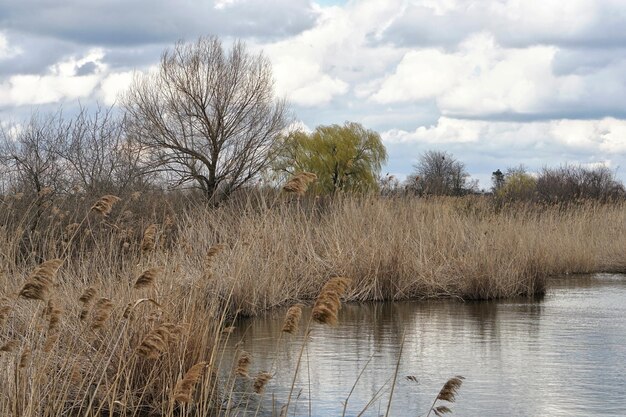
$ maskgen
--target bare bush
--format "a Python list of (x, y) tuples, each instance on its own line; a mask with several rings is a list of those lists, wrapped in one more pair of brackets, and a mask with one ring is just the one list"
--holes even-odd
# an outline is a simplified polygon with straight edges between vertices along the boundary
[(615, 178), (614, 173), (608, 168), (603, 166), (591, 168), (580, 166), (565, 165), (557, 168), (544, 168), (537, 179), (536, 190), (539, 200), (546, 202), (566, 202), (590, 199), (606, 202), (624, 198), (625, 192), (623, 184)]

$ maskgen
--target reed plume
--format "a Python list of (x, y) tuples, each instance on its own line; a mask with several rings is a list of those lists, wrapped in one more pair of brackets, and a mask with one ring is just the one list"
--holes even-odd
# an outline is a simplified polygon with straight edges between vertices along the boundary
[(180, 326), (177, 326), (171, 323), (164, 323), (147, 334), (137, 349), (138, 353), (142, 356), (148, 359), (156, 359), (166, 352), (169, 344), (172, 341), (177, 340), (181, 330)]
[(141, 244), (141, 248), (143, 252), (151, 251), (155, 249), (156, 242), (157, 224), (150, 224), (144, 232), (143, 238)]
[(294, 193), (300, 196), (304, 195), (308, 189), (310, 184), (317, 180), (317, 175), (313, 173), (307, 172), (302, 172), (293, 176), (283, 187), (283, 191), (290, 193)]
[(93, 319), (91, 327), (93, 331), (101, 328), (109, 317), (113, 307), (112, 301), (108, 298), (101, 298), (95, 303), (93, 311)]
[(267, 372), (259, 372), (254, 379), (253, 388), (256, 394), (262, 394), (268, 381), (272, 379), (272, 374), (271, 374)]
[(324, 324), (335, 325), (338, 321), (338, 313), (341, 307), (341, 297), (344, 295), (351, 283), (350, 279), (342, 277), (333, 277), (323, 287), (318, 297), (317, 298), (312, 311), (312, 319), (319, 323)]
[(38, 193), (38, 197), (44, 197), (49, 195), (53, 193), (53, 188), (48, 186), (47, 187), (43, 187)]
[(129, 302), (126, 307), (123, 314), (123, 318), (126, 319), (131, 318), (134, 310), (137, 306), (147, 301), (151, 303), (160, 308), (161, 306), (159, 303), (154, 300), (150, 298), (141, 298), (143, 299), (139, 299), (134, 302)]
[(435, 416), (440, 417), (447, 413), (451, 413), (453, 411), (445, 405), (436, 406), (437, 401), (445, 401), (450, 403), (454, 403), (456, 399), (456, 395), (461, 387), (462, 383), (465, 378), (462, 376), (458, 375), (451, 378), (445, 383), (435, 399), (426, 417), (430, 416), (431, 412), (435, 414)]
[(20, 343), (16, 340), (11, 340), (0, 346), (0, 352), (4, 352), (9, 353), (14, 351), (15, 349), (19, 344)]
[(133, 287), (135, 289), (147, 288), (153, 285), (160, 273), (162, 269), (158, 267), (154, 267), (149, 269), (148, 269), (141, 274), (137, 279)]
[(105, 195), (98, 200), (91, 208), (91, 210), (96, 211), (104, 217), (108, 217), (112, 210), (114, 205), (122, 199), (114, 195)]
[(66, 242), (70, 240), (73, 235), (74, 235), (80, 226), (80, 224), (78, 223), (73, 223), (69, 224), (65, 227), (64, 232), (63, 238)]
[(11, 311), (11, 307), (8, 305), (3, 305), (5, 306), (0, 306), (0, 327), (4, 326), (6, 322)]
[(19, 296), (29, 299), (46, 301), (50, 288), (54, 283), (57, 273), (63, 261), (60, 259), (53, 259), (44, 262), (41, 264), (32, 272), (27, 281), (20, 291)]
[(20, 357), (19, 366), (20, 369), (25, 368), (30, 360), (31, 356), (31, 351), (29, 348), (25, 348)]
[(57, 303), (57, 302), (52, 299), (50, 299), (44, 312), (44, 313), (48, 318), (48, 332), (52, 333), (57, 331), (60, 322), (60, 318), (63, 310)]
[(47, 353), (51, 351), (57, 341), (59, 337), (59, 335), (56, 331), (55, 333), (51, 333), (47, 335), (43, 346), (43, 351)]
[(236, 369), (236, 374), (243, 377), (248, 377), (249, 373), (249, 367), (251, 363), (252, 358), (248, 352), (242, 350), (239, 356)]
[(206, 277), (211, 279), (212, 275), (212, 270), (214, 259), (216, 256), (228, 247), (226, 244), (215, 244), (210, 247), (207, 252), (205, 259)]
[(288, 309), (283, 323), (282, 332), (292, 334), (296, 332), (301, 318), (302, 312), (302, 304), (296, 304)]
[(174, 391), (174, 400), (181, 403), (187, 403), (191, 402), (195, 386), (208, 368), (208, 362), (203, 361), (192, 366), (185, 374), (182, 379), (177, 382)]
[(92, 287), (88, 287), (79, 298), (79, 302), (83, 304), (79, 317), (81, 321), (85, 320), (89, 313), (89, 308), (93, 299), (97, 293), (96, 289)]

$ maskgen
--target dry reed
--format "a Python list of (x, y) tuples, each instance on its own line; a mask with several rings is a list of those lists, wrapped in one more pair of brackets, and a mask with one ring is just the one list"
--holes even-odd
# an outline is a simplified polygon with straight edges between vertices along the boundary
[(153, 286), (156, 280), (162, 271), (162, 268), (158, 267), (154, 267), (144, 271), (137, 279), (133, 287), (135, 289), (140, 289), (149, 287)]
[(195, 364), (186, 372), (182, 379), (177, 382), (175, 387), (173, 396), (175, 401), (182, 403), (189, 403), (192, 399), (195, 386), (205, 373), (208, 368), (208, 362), (203, 361)]
[(426, 417), (433, 413), (438, 417), (442, 417), (444, 414), (452, 412), (450, 408), (445, 405), (441, 405), (437, 406), (437, 401), (445, 401), (450, 403), (454, 403), (456, 399), (456, 396), (465, 378), (462, 376), (458, 375), (451, 378), (445, 383), (440, 391), (436, 397)]
[(302, 314), (302, 304), (296, 304), (288, 309), (283, 323), (282, 332), (293, 334), (297, 331)]
[(291, 178), (288, 181), (283, 187), (283, 191), (296, 194), (300, 196), (304, 195), (308, 189), (309, 185), (317, 180), (317, 175), (313, 173), (307, 172), (302, 172), (295, 175)]
[(27, 281), (20, 291), (19, 295), (24, 298), (43, 301), (47, 300), (48, 294), (55, 282), (56, 275), (63, 261), (60, 259), (54, 259), (43, 262), (35, 269), (28, 278)]
[(262, 394), (264, 392), (266, 384), (272, 379), (272, 374), (267, 372), (260, 372), (255, 376), (253, 386), (254, 392), (258, 394)]
[(1, 347), (0, 345), (0, 352), (4, 352), (8, 353), (12, 352), (19, 346), (19, 342), (16, 340), (10, 340), (2, 345)]
[(150, 224), (144, 232), (143, 237), (141, 244), (141, 251), (146, 252), (152, 251), (156, 248), (156, 243), (157, 225), (155, 224)]
[(11, 311), (11, 307), (8, 305), (3, 305), (5, 306), (0, 306), (0, 328), (3, 327), (8, 319), (9, 315)]
[(100, 198), (91, 208), (92, 211), (95, 211), (100, 214), (104, 217), (108, 217), (112, 210), (114, 205), (122, 199), (114, 195), (105, 195)]
[(19, 364), (19, 368), (22, 369), (27, 367), (32, 355), (31, 354), (31, 349), (26, 347), (20, 356)]
[(170, 342), (177, 340), (182, 328), (171, 323), (164, 323), (147, 334), (137, 349), (138, 353), (142, 356), (148, 359), (157, 359), (168, 350)]
[(109, 317), (113, 308), (113, 304), (111, 300), (103, 297), (97, 300), (94, 306), (93, 311), (93, 318), (91, 326), (92, 330), (96, 330), (102, 328), (105, 323)]
[(312, 319), (321, 324), (336, 325), (338, 321), (338, 313), (341, 307), (341, 300), (351, 283), (350, 279), (342, 277), (333, 277), (323, 287), (313, 307), (312, 314)]
[(79, 298), (79, 301), (82, 305), (81, 311), (79, 317), (81, 321), (85, 320), (89, 314), (90, 308), (91, 303), (97, 293), (96, 289), (92, 287), (88, 287), (82, 294)]
[(245, 351), (241, 351), (238, 358), (237, 365), (235, 372), (238, 376), (245, 377), (249, 377), (249, 367), (251, 363), (252, 359), (249, 353)]

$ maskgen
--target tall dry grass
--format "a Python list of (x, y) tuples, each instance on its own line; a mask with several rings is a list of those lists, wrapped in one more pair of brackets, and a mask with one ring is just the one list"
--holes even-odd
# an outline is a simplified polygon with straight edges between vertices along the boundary
[[(127, 416), (234, 415), (230, 395), (238, 385), (236, 372), (223, 374), (233, 366), (223, 363), (223, 351), (234, 315), (253, 315), (272, 307), (316, 298), (330, 277), (351, 277), (351, 287), (325, 287), (326, 296), (318, 303), (319, 316), (336, 320), (339, 292), (348, 300), (397, 299), (445, 296), (478, 299), (543, 293), (550, 275), (626, 268), (626, 211), (623, 205), (584, 204), (568, 207), (516, 206), (494, 211), (487, 200), (477, 198), (432, 200), (341, 197), (328, 201), (284, 197), (258, 196), (217, 208), (194, 207), (190, 209), (128, 214), (129, 201), (115, 201), (115, 206), (90, 210), (96, 200), (84, 203), (84, 210), (72, 209), (72, 201), (52, 201), (45, 219), (40, 215), (33, 226), (30, 206), (16, 206), (7, 198), (0, 203), (0, 415), (12, 417), (122, 415)], [(260, 394), (271, 375), (262, 370), (250, 385)], [(150, 230), (150, 249), (145, 246), (145, 230)], [(297, 323), (287, 325), (286, 335), (297, 329)]]

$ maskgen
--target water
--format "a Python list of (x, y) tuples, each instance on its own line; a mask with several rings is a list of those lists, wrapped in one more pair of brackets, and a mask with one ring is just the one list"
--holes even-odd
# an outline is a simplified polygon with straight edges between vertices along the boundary
[[(375, 303), (345, 305), (340, 314), (340, 324), (334, 328), (315, 325), (303, 356), (294, 391), (297, 415), (309, 416), (309, 403), (312, 416), (341, 416), (343, 404), (360, 372), (365, 368), (349, 400), (346, 415), (357, 416), (371, 399), (375, 399), (363, 416), (384, 416), (389, 397), (389, 379), (393, 377), (404, 335), (404, 343), (390, 416), (412, 416), (425, 415), (442, 385), (450, 376), (461, 375), (466, 378), (452, 407), (456, 416), (626, 416), (626, 276), (600, 274), (586, 277), (567, 277), (553, 280), (547, 295), (540, 302), (523, 299), (492, 302), (429, 301), (423, 302)], [(273, 396), (277, 402), (284, 401), (290, 388), (302, 341), (302, 333), (278, 341), (284, 312), (240, 322), (232, 335), (231, 342), (242, 341), (243, 348), (253, 355), (251, 371), (270, 370), (277, 373), (268, 385), (263, 406), (268, 411)], [(406, 379), (410, 374), (417, 382)]]

